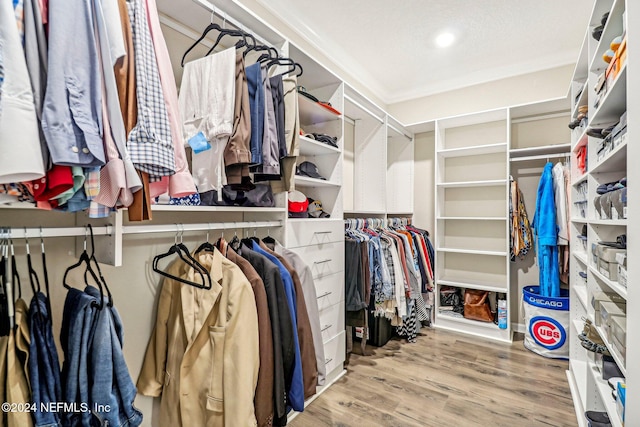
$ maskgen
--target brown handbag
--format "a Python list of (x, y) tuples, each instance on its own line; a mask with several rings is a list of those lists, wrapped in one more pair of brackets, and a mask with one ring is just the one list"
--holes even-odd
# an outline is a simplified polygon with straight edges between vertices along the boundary
[(470, 289), (465, 289), (464, 298), (464, 317), (468, 319), (487, 322), (493, 322), (494, 316), (492, 312), (488, 300), (489, 291)]

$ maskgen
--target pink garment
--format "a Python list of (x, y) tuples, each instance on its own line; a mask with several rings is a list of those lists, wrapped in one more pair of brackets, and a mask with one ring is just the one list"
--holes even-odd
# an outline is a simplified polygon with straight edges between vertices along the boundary
[(150, 195), (151, 199), (168, 192), (171, 197), (180, 198), (196, 192), (195, 184), (188, 168), (182, 135), (182, 122), (179, 112), (177, 90), (169, 54), (161, 28), (155, 0), (146, 0), (147, 17), (156, 55), (157, 63), (167, 112), (171, 129), (171, 133), (174, 146), (176, 173), (150, 184)]

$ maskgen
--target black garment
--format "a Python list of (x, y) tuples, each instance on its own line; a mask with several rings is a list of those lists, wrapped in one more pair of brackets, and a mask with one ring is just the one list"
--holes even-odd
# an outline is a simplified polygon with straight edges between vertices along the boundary
[(363, 270), (361, 250), (361, 243), (355, 240), (346, 238), (345, 241), (345, 269), (346, 311), (359, 311), (367, 307), (362, 291), (365, 286), (363, 282)]
[(267, 295), (268, 304), (272, 326), (274, 357), (274, 426), (284, 426), (287, 422), (287, 392), (291, 386), (293, 374), (295, 351), (293, 337), (293, 326), (282, 279), (278, 267), (270, 261), (267, 257), (252, 250), (243, 243), (238, 252), (245, 260), (249, 261), (263, 281)]

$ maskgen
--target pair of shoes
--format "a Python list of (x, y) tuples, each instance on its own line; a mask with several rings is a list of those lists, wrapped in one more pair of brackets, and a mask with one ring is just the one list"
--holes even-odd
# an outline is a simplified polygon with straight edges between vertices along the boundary
[(607, 412), (588, 411), (585, 413), (585, 417), (589, 423), (589, 427), (612, 427)]
[(611, 355), (602, 339), (595, 328), (595, 327), (589, 319), (586, 319), (584, 327), (582, 333), (580, 333), (578, 337), (581, 341), (581, 345), (586, 349), (593, 352), (598, 353), (609, 356)]

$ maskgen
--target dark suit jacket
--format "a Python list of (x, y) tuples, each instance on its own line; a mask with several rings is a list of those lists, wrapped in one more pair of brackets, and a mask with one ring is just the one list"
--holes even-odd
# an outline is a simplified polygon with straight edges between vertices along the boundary
[(268, 301), (264, 283), (261, 277), (250, 263), (232, 250), (228, 249), (226, 257), (240, 268), (251, 284), (254, 293), (257, 311), (259, 336), (260, 365), (254, 401), (255, 411), (258, 427), (269, 427), (273, 425), (274, 405), (274, 345), (271, 320), (268, 305)]
[(293, 280), (296, 294), (297, 320), (299, 344), (302, 363), (304, 390), (305, 399), (315, 395), (318, 375), (316, 355), (311, 326), (300, 279), (298, 275), (289, 262), (280, 255), (270, 249), (264, 242), (260, 241), (260, 247), (269, 253), (277, 257), (291, 275)]
[(275, 418), (273, 424), (278, 426), (286, 425), (287, 415), (287, 394), (292, 382), (295, 354), (293, 336), (293, 326), (282, 279), (280, 275), (278, 267), (263, 255), (249, 249), (246, 245), (242, 245), (238, 253), (251, 264), (263, 280), (266, 293), (268, 306), (271, 320), (274, 356), (274, 404)]

